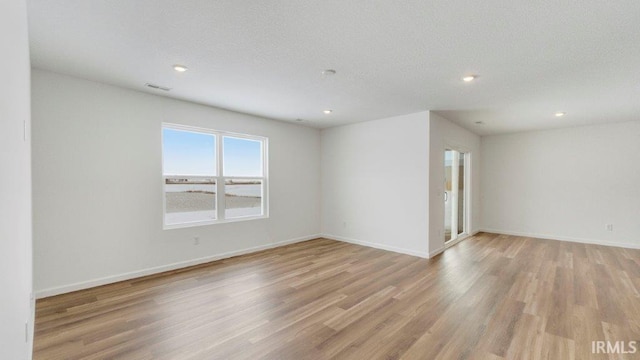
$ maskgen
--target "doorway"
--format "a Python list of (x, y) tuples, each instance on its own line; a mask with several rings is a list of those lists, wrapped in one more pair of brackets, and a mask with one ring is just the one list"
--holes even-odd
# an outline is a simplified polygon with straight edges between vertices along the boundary
[(445, 239), (445, 243), (454, 240), (467, 233), (466, 224), (467, 203), (466, 194), (466, 183), (469, 154), (465, 152), (447, 148), (444, 155), (445, 175), (444, 197), (445, 215), (445, 229), (444, 233)]

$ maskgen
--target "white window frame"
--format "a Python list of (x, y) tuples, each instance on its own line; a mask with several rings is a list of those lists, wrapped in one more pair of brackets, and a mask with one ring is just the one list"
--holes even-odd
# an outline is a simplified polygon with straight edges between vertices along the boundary
[[(210, 129), (179, 124), (167, 123), (162, 123), (161, 126), (162, 188), (163, 210), (162, 208), (163, 226), (164, 230), (217, 224), (252, 220), (259, 219), (265, 219), (269, 217), (269, 208), (268, 161), (268, 138), (265, 137)], [(216, 155), (216, 174), (211, 176), (206, 176), (183, 174), (165, 174), (164, 169), (164, 129), (170, 129), (197, 133), (210, 134), (215, 137)], [(165, 184), (167, 178), (185, 178), (183, 177), (209, 179), (215, 179), (216, 183), (216, 219), (171, 224), (167, 224), (166, 219), (166, 199)], [(224, 157), (223, 140), (225, 136), (261, 142), (262, 163), (263, 177), (234, 176), (224, 176), (223, 170), (223, 159)], [(225, 216), (225, 186), (226, 180), (258, 180), (262, 181), (262, 215), (251, 215), (226, 219)]]

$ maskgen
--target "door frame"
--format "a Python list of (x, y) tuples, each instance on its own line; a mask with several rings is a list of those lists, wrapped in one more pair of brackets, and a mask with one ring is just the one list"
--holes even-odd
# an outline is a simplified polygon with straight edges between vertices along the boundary
[[(463, 196), (464, 207), (463, 214), (463, 227), (464, 231), (460, 234), (448, 241), (445, 240), (445, 231), (442, 231), (442, 238), (445, 248), (452, 246), (470, 236), (470, 221), (472, 213), (471, 208), (471, 198), (472, 194), (471, 187), (471, 166), (473, 155), (472, 151), (466, 147), (449, 142), (444, 142), (444, 146), (442, 154), (443, 164), (443, 171), (445, 167), (444, 158), (446, 150), (453, 150), (465, 154), (464, 165), (464, 172), (463, 179), (464, 183)], [(444, 226), (445, 218), (444, 203), (442, 203), (443, 209), (442, 226)]]

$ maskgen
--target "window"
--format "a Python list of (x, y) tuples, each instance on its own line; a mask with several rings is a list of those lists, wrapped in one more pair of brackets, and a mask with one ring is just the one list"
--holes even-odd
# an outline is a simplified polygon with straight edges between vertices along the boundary
[(267, 202), (267, 191), (266, 160), (267, 138), (170, 124), (162, 124), (164, 208), (164, 227), (171, 228), (201, 225), (266, 217), (268, 213)]

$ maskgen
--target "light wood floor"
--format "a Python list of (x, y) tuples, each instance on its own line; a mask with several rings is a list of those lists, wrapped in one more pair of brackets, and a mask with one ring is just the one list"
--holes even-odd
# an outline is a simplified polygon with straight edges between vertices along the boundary
[(640, 353), (633, 355), (593, 355), (591, 342), (595, 340), (625, 341), (640, 340), (640, 250), (635, 250), (489, 234), (480, 234), (451, 248), (438, 257), (429, 260), (323, 239), (314, 240), (195, 267), (40, 300), (37, 305), (34, 359), (430, 359), (595, 359), (640, 358)]

